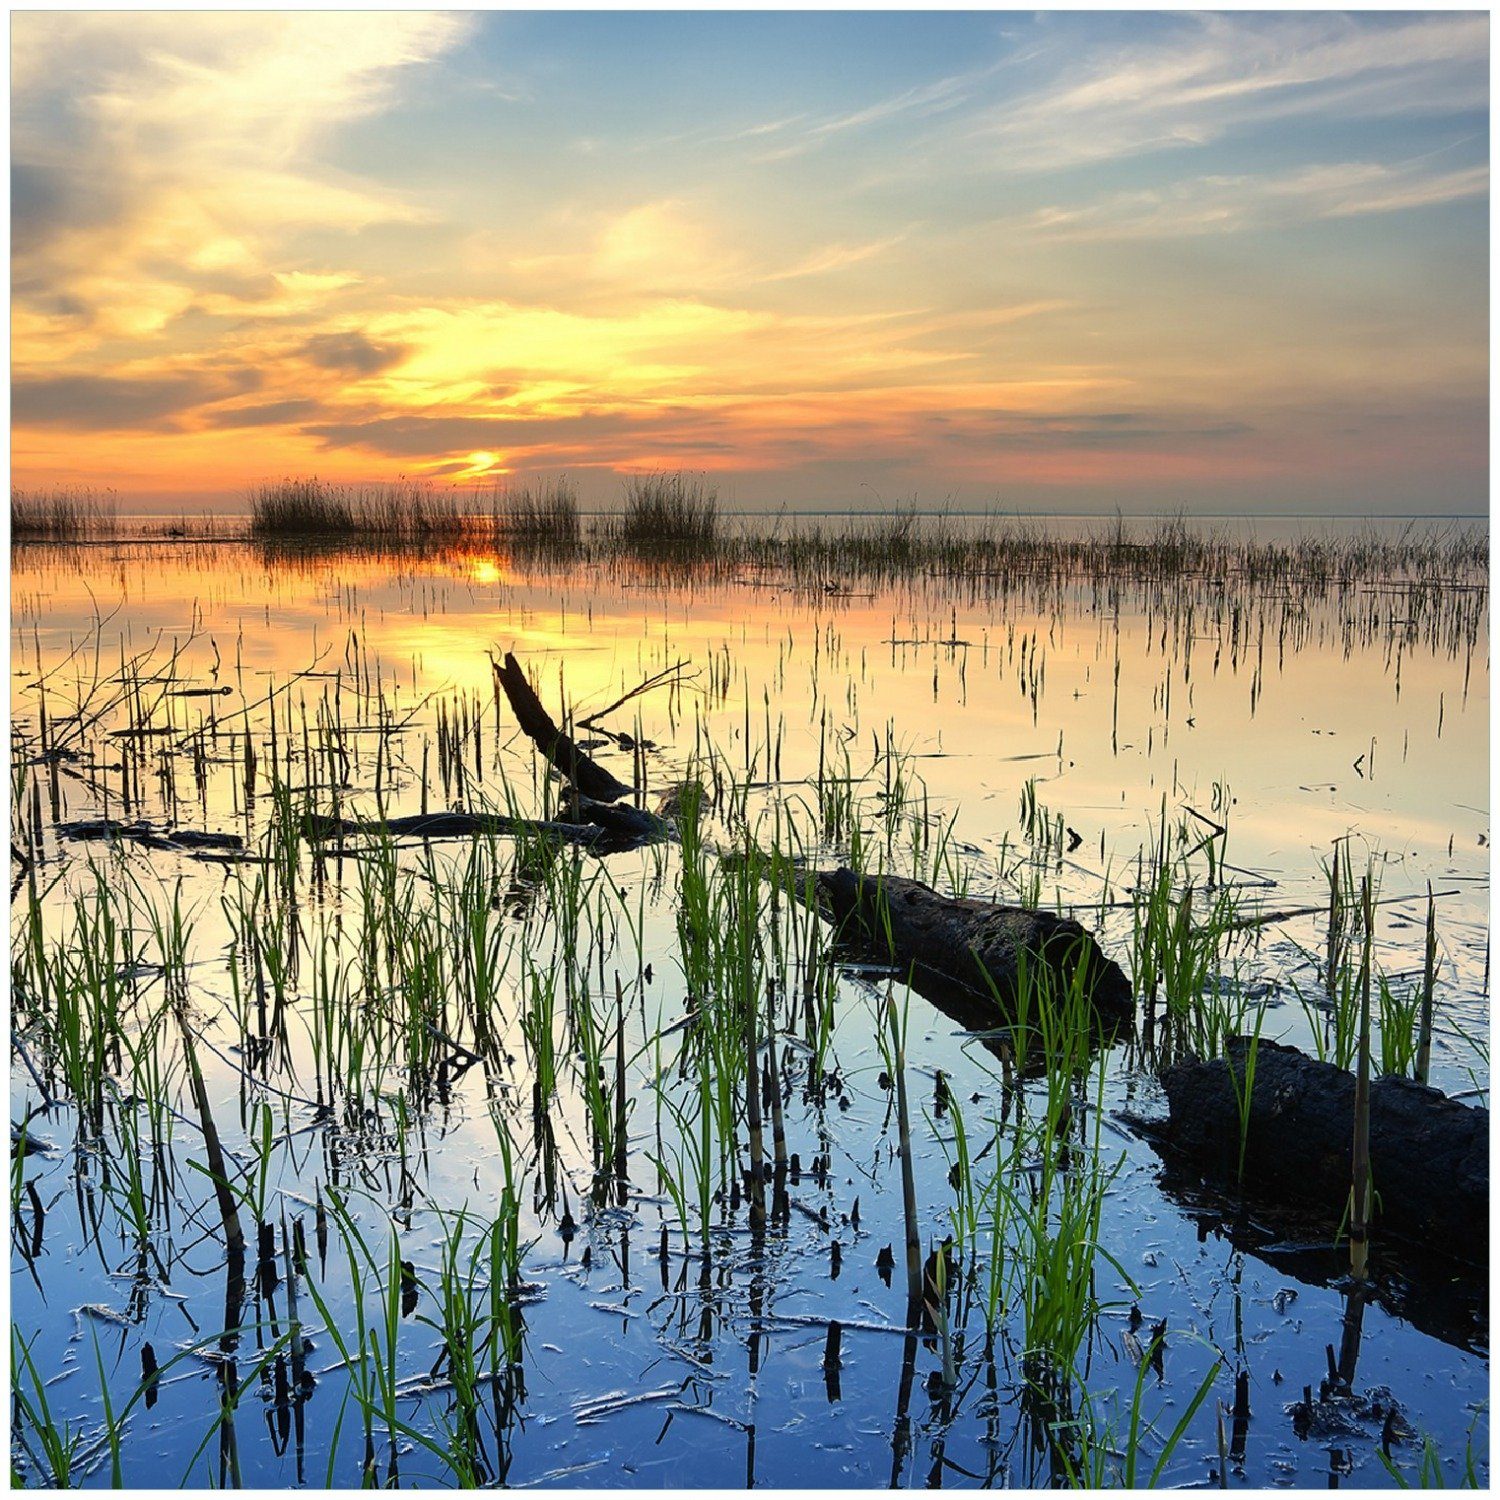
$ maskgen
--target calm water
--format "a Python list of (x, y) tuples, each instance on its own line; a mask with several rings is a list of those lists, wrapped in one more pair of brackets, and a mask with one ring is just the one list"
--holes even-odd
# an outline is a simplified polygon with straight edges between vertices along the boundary
[[(543, 701), (584, 718), (660, 670), (685, 662), (680, 684), (637, 697), (603, 723), (642, 743), (649, 802), (708, 744), (761, 812), (805, 813), (821, 755), (868, 793), (866, 833), (904, 870), (933, 855), (901, 819), (881, 829), (878, 793), (904, 777), (909, 817), (949, 831), (943, 873), (986, 895), (1072, 905), (1128, 969), (1132, 916), (1123, 901), (1166, 818), (1223, 827), (1220, 874), (1247, 913), (1327, 907), (1326, 862), (1336, 842), (1381, 885), (1375, 961), (1397, 989), (1420, 977), (1427, 884), (1437, 891), (1441, 956), (1434, 1082), (1473, 1097), (1488, 1074), (1488, 637), (1483, 590), (1421, 593), (1371, 583), (1326, 593), (1195, 582), (1124, 588), (1055, 577), (793, 587), (773, 574), (674, 575), (620, 562), (542, 569), (496, 554), (433, 558), (270, 557), (247, 545), (134, 545), (16, 552), (12, 580), (12, 717), (21, 733), (39, 735), (42, 673), (52, 729), (125, 659), (149, 661), (146, 721), (172, 735), (94, 740), (84, 758), (34, 768), (21, 813), (51, 931), (97, 867), (193, 914), (189, 979), (209, 1093), (230, 1160), (249, 1163), (256, 1131), (273, 1121), (264, 1217), (305, 1220), (335, 1184), (381, 1259), (393, 1219), (418, 1295), (400, 1322), (395, 1367), (405, 1428), (440, 1433), (452, 1404), (435, 1368), (435, 1284), (446, 1214), (494, 1213), (503, 1180), (486, 1069), (470, 1069), (434, 1099), (382, 1062), (362, 1131), (318, 1106), (314, 953), (358, 898), (359, 860), (337, 861), (305, 890), (308, 943), (283, 1046), (250, 1067), (227, 964), (236, 889), (256, 868), (58, 838), (56, 823), (112, 815), (259, 839), (273, 813), (267, 768), (279, 756), (316, 784), (300, 736), (336, 710), (353, 751), (340, 772), (343, 815), (498, 803), (502, 784), (527, 807), (546, 795), (531, 750), (495, 693), (490, 656), (511, 649), (533, 670)], [(524, 1192), (525, 1394), (487, 1407), (482, 1476), (514, 1484), (862, 1486), (1047, 1482), (1050, 1473), (1007, 1358), (982, 1359), (983, 1320), (970, 1315), (956, 1394), (928, 1394), (937, 1348), (902, 1336), (904, 1288), (876, 1274), (879, 1249), (902, 1243), (901, 1191), (876, 1031), (887, 979), (839, 969), (822, 1086), (792, 1089), (786, 1119), (790, 1150), (829, 1169), (794, 1184), (791, 1222), (755, 1246), (737, 1205), (717, 1204), (712, 1285), (689, 1269), (672, 1200), (655, 1165), (684, 995), (674, 904), (674, 853), (657, 849), (578, 861), (584, 878), (608, 879), (638, 927), (589, 934), (601, 995), (617, 971), (631, 983), (630, 1194), (590, 1211), (587, 1109), (566, 1081), (553, 1108), (563, 1197)], [(123, 1088), (101, 1146), (75, 1151), (75, 1113), (54, 1107), (29, 1126), (53, 1148), (21, 1165), (46, 1212), (39, 1253), (13, 1265), (13, 1328), (31, 1347), (53, 1416), (81, 1433), (79, 1470), (109, 1482), (100, 1364), (117, 1413), (138, 1390), (147, 1343), (159, 1365), (190, 1351), (130, 1413), (120, 1455), (126, 1483), (358, 1484), (368, 1456), (346, 1369), (303, 1287), (311, 1392), (289, 1402), (269, 1350), (288, 1314), (284, 1290), (240, 1308), (234, 1420), (221, 1422), (222, 1364), (198, 1357), (225, 1317), (224, 1271), (196, 1122), (179, 1073), (167, 1082), (178, 1109), (145, 1252), (105, 1160), (132, 1148)], [(1123, 1047), (1104, 1060), (1097, 1150), (1120, 1170), (1105, 1200), (1096, 1273), (1103, 1312), (1087, 1345), (1084, 1386), (1123, 1431), (1134, 1384), (1130, 1308), (1168, 1328), (1164, 1366), (1144, 1383), (1143, 1413), (1169, 1433), (1218, 1356), (1220, 1376), (1164, 1471), (1164, 1482), (1207, 1483), (1219, 1464), (1215, 1405), (1247, 1371), (1252, 1418), (1231, 1484), (1385, 1485), (1379, 1414), (1302, 1435), (1290, 1407), (1322, 1374), (1346, 1309), (1328, 1233), (1227, 1227), (1206, 1199), (1170, 1182), (1129, 1121), (1165, 1111), (1152, 1071)], [(1481, 1308), (1393, 1284), (1366, 1312), (1356, 1387), (1432, 1438), (1454, 1483), (1469, 1440), (1486, 1475), (1487, 1324)], [(933, 1102), (940, 1071), (974, 1141), (990, 1141), (1005, 1093), (994, 1057), (913, 996), (906, 1055), (924, 1112), (913, 1128), (923, 1235), (950, 1232), (953, 1117)], [(1235, 950), (1235, 989), (1266, 1005), (1264, 1035), (1315, 1048), (1323, 915), (1272, 922)], [(415, 1484), (453, 1483), (453, 1472), (420, 1441), (378, 1432), (371, 1473)], [(307, 1274), (342, 1324), (357, 1297), (338, 1236)], [(516, 906), (501, 917), (541, 967), (560, 939), (545, 910)], [(524, 1059), (519, 957), (496, 990), (514, 1059)], [(845, 1322), (840, 1399), (831, 1402), (821, 1368), (826, 1320)], [(41, 1100), (32, 1077), (15, 1066), (13, 1118)], [(628, 781), (638, 752), (605, 743), (595, 754)], [(464, 775), (445, 767), (439, 744), (462, 724)], [(808, 1069), (807, 1043), (788, 1037), (787, 1066)], [(140, 695), (104, 727), (141, 723)], [(1392, 1456), (1411, 1473), (1418, 1449), (1409, 1439)], [(656, 1258), (663, 1223), (674, 1235), (667, 1265)], [(246, 783), (246, 724), (260, 759)]]

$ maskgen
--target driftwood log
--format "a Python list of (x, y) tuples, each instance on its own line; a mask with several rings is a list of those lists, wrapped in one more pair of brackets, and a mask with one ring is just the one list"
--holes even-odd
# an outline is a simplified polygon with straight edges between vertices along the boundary
[(910, 878), (869, 876), (841, 868), (815, 873), (816, 898), (838, 926), (841, 938), (911, 974), (915, 987), (961, 1024), (977, 1031), (1003, 1025), (1014, 1018), (1023, 968), (1041, 966), (1062, 983), (1071, 983), (1082, 969), (1082, 987), (1103, 1022), (1128, 1027), (1135, 1011), (1131, 986), (1119, 966), (1105, 956), (1081, 924), (1048, 912), (1001, 905), (979, 899), (947, 897)]
[[(1162, 1139), (1162, 1123), (1133, 1117), (1127, 1110), (1114, 1115), (1155, 1146), (1163, 1161), (1159, 1182), (1163, 1195), (1194, 1226), (1199, 1243), (1217, 1239), (1250, 1256), (1293, 1284), (1348, 1290), (1351, 1255), (1347, 1241), (1338, 1238), (1339, 1223), (1325, 1210), (1248, 1200), (1231, 1181), (1209, 1181), (1194, 1164), (1171, 1150)], [(1484, 1354), (1488, 1349), (1488, 1270), (1455, 1261), (1402, 1238), (1377, 1235), (1370, 1246), (1368, 1297), (1390, 1315), (1445, 1343)]]
[(592, 760), (552, 719), (529, 684), (523, 669), (513, 653), (506, 652), (502, 662), (493, 664), (496, 677), (523, 731), (530, 737), (547, 760), (581, 797), (609, 805), (631, 794), (635, 790)]
[[(1157, 1134), (1164, 1149), (1213, 1178), (1234, 1182), (1259, 1199), (1315, 1207), (1337, 1224), (1350, 1196), (1355, 1080), (1350, 1073), (1268, 1039), (1258, 1042), (1250, 1089), (1242, 1181), (1240, 1175), (1241, 1118), (1239, 1104), (1249, 1039), (1230, 1040), (1226, 1057), (1210, 1061), (1186, 1060), (1167, 1067), (1162, 1076), (1171, 1118)], [(1385, 1075), (1370, 1086), (1370, 1159), (1376, 1202), (1373, 1233), (1401, 1236), (1469, 1264), (1487, 1265), (1489, 1224), (1488, 1111), (1463, 1104), (1413, 1080)]]
[(602, 828), (583, 823), (519, 819), (505, 815), (463, 811), (445, 811), (433, 813), (397, 816), (384, 819), (346, 819), (320, 814), (307, 814), (302, 825), (307, 836), (317, 841), (364, 836), (409, 837), (430, 839), (510, 836), (531, 833), (549, 836), (561, 841), (593, 845), (605, 840), (607, 836)]
[(142, 820), (127, 823), (107, 818), (59, 823), (57, 827), (58, 835), (75, 840), (129, 841), (154, 849), (172, 851), (212, 851), (236, 853), (244, 849), (244, 841), (240, 835), (172, 827), (164, 827)]
[(498, 813), (455, 810), (373, 819), (347, 819), (321, 814), (307, 814), (303, 826), (308, 836), (319, 841), (366, 836), (408, 837), (430, 839), (536, 835), (586, 847), (597, 853), (621, 852), (671, 835), (672, 823), (653, 813), (620, 801), (634, 791), (592, 760), (557, 726), (538, 699), (514, 655), (508, 652), (493, 668), (520, 726), (567, 784), (568, 794), (556, 818), (549, 820), (531, 820)]

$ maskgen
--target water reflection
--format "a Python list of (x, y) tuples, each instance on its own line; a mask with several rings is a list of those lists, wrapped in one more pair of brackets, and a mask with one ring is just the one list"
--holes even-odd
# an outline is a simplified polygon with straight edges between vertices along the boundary
[[(593, 752), (654, 797), (711, 744), (710, 797), (791, 809), (830, 851), (860, 835), (978, 893), (1074, 906), (1116, 954), (1130, 951), (1130, 891), (1168, 813), (1209, 838), (1216, 886), (1250, 903), (1322, 909), (1321, 857), (1351, 828), (1389, 852), (1385, 890), (1460, 889), (1444, 916), (1444, 1016), (1482, 1029), (1486, 1012), (1485, 620), (1482, 596), (1421, 581), (1396, 592), (1333, 578), (1295, 593), (1227, 577), (1115, 580), (1038, 569), (985, 577), (826, 579), (699, 559), (664, 572), (638, 558), (269, 555), (243, 546), (92, 551), (86, 580), (52, 552), (16, 556), (12, 699), (18, 747), (45, 747), (16, 810), (20, 892), (46, 890), (47, 921), (66, 922), (70, 901), (135, 870), (164, 910), (177, 889), (199, 922), (195, 950), (174, 955), (141, 924), (107, 966), (122, 1006), (145, 1012), (175, 983), (205, 1081), (190, 1097), (193, 1152), (222, 1130), (225, 1160), (196, 1175), (108, 1088), (84, 1101), (79, 1169), (52, 1160), (22, 1172), (17, 1327), (47, 1324), (49, 1276), (75, 1276), (100, 1307), (126, 1303), (120, 1365), (155, 1413), (208, 1442), (194, 1478), (222, 1483), (431, 1479), (437, 1459), (382, 1418), (333, 1419), (364, 1366), (301, 1340), (313, 1291), (370, 1336), (380, 1289), (395, 1290), (392, 1406), (476, 1482), (573, 1482), (606, 1449), (644, 1473), (728, 1482), (1055, 1483), (1084, 1465), (1085, 1399), (1136, 1380), (1121, 1332), (1132, 1302), (1173, 1339), (1151, 1370), (1163, 1397), (1185, 1402), (1203, 1374), (1194, 1342), (1221, 1296), (1235, 1309), (1223, 1383), (1226, 1461), (1258, 1479), (1278, 1460), (1266, 1363), (1300, 1357), (1306, 1338), (1265, 1313), (1264, 1257), (1207, 1265), (1195, 1224), (1161, 1193), (1137, 1141), (1106, 1139), (1131, 1165), (1099, 1231), (1122, 1268), (1098, 1264), (1101, 1316), (1073, 1380), (1034, 1364), (1015, 1315), (986, 1320), (980, 1258), (943, 1254), (942, 1295), (914, 1311), (888, 1252), (902, 1234), (885, 1062), (872, 1039), (894, 978), (831, 952), (778, 905), (798, 965), (769, 988), (774, 1035), (752, 1036), (736, 1126), (758, 1105), (759, 1149), (708, 1141), (705, 1198), (683, 1189), (688, 1138), (669, 1113), (702, 1032), (684, 971), (671, 850), (603, 861), (544, 840), (490, 854), (351, 838), (281, 861), (276, 837), (301, 804), (355, 819), (475, 804), (545, 815), (557, 797), (496, 695), (490, 653), (513, 647), (575, 724), (683, 659), (699, 674), (627, 701)], [(912, 999), (924, 1240), (934, 1256), (952, 1227), (955, 1116), (972, 1129), (973, 1151), (1014, 1132), (1036, 1081), (1004, 1051), (978, 1046)], [(467, 1387), (447, 1317), (465, 1293), (443, 1247), (460, 1208), (485, 1222), (513, 1188), (524, 1272), (474, 1271), (468, 1291), (505, 1335), (505, 1353)], [(1162, 1015), (1144, 1050), (1108, 1052), (1100, 1101), (1074, 1086), (1055, 1146), (1060, 1176), (1087, 1168), (1086, 1124), (1150, 1092), (1162, 1052), (1191, 1042)], [(1250, 935), (1234, 991), (1316, 977), (1317, 921), (1297, 916)], [(204, 1381), (174, 1386), (156, 1366), (183, 1285), (216, 1357)], [(1366, 1370), (1441, 1356), (1378, 1297), (1358, 1311), (1384, 1332), (1358, 1354)], [(219, 1181), (249, 1193), (266, 1130), (276, 1170), (235, 1244)], [(1211, 1402), (1168, 1477), (1202, 1479), (1219, 1460)], [(1302, 1294), (1332, 1343), (1348, 1345), (1338, 1290), (1313, 1277)], [(422, 927), (425, 894), (463, 887), (472, 928)], [(1382, 962), (1396, 973), (1424, 936), (1396, 907), (1381, 932)], [(1456, 1088), (1475, 1056), (1455, 1030), (1438, 1039), (1436, 1076)], [(612, 904), (557, 932), (557, 893), (586, 887)], [(199, 1239), (184, 1253), (162, 1219), (187, 1181)], [(147, 1233), (113, 1253), (138, 1161)], [(16, 1083), (37, 1104), (59, 1085), (57, 1058)], [(1483, 1359), (1454, 1352), (1455, 1388), (1480, 1389)], [(1271, 1013), (1280, 1032), (1311, 1035), (1287, 992)], [(90, 743), (72, 725), (102, 706), (109, 731)], [(83, 833), (87, 820), (134, 827), (126, 841)], [(545, 1054), (565, 1081), (545, 1087), (532, 1062)], [(213, 1314), (191, 1275), (225, 1287)], [(390, 914), (391, 931), (361, 929), (365, 908)], [(347, 1226), (371, 1234), (369, 1271)], [(463, 1253), (490, 1241), (466, 1221)], [(666, 1400), (617, 1405), (615, 1390)]]

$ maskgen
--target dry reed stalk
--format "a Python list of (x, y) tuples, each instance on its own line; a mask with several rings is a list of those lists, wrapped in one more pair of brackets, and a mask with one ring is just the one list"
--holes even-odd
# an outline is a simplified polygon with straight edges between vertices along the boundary
[(1360, 1012), (1358, 1058), (1355, 1093), (1350, 1224), (1351, 1271), (1356, 1280), (1363, 1280), (1366, 1274), (1370, 1209), (1370, 1168), (1369, 1145), (1370, 1113), (1370, 1000), (1374, 917), (1371, 881), (1367, 873), (1362, 884), (1364, 939), (1360, 969)]
[(752, 1000), (745, 1005), (747, 1068), (745, 1082), (750, 1158), (750, 1204), (749, 1215), (752, 1232), (759, 1235), (766, 1225), (764, 1149), (761, 1103), (761, 1075), (758, 1057), (758, 1005)]
[(199, 1116), (209, 1171), (214, 1185), (216, 1200), (225, 1233), (226, 1245), (230, 1261), (244, 1263), (245, 1241), (236, 1199), (230, 1186), (224, 1153), (212, 1114), (202, 1073), (190, 1031), (179, 1006), (175, 1012), (183, 1042), (185, 1060), (188, 1066), (191, 1091)]
[(1418, 1045), (1415, 1070), (1417, 1080), (1425, 1085), (1429, 1079), (1437, 953), (1434, 898), (1429, 880), (1426, 922), (1424, 975), (1421, 1003)]
[(624, 1207), (628, 1199), (627, 1154), (626, 1072), (624, 1046), (624, 1012), (623, 991), (618, 973), (614, 975), (617, 1007), (617, 1023), (615, 1039), (615, 1078), (614, 1169), (619, 1204)]
[(915, 1326), (923, 1300), (922, 1255), (916, 1196), (905, 1069), (904, 1040), (898, 1024), (894, 1002), (888, 995), (887, 1003), (893, 1046), (893, 1069), (896, 1088), (900, 1155), (901, 1160), (908, 1292), (908, 1326)]
[(1325, 965), (1325, 990), (1331, 997), (1336, 987), (1338, 970), (1341, 962), (1344, 918), (1341, 896), (1339, 859), (1340, 855), (1339, 844), (1335, 840), (1332, 864), (1330, 870), (1330, 892), (1327, 946)]

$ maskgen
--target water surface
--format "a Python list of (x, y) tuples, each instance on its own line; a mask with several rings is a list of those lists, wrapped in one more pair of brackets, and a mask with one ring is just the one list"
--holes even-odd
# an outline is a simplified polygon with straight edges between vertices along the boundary
[[(923, 1236), (952, 1233), (953, 1099), (973, 1144), (1004, 1139), (1008, 1097), (995, 1057), (903, 985), (817, 952), (831, 985), (832, 1035), (810, 1042), (785, 992), (788, 1144), (802, 1164), (789, 1221), (761, 1240), (737, 1203), (715, 1202), (711, 1278), (703, 1279), (657, 1164), (683, 1147), (671, 1110), (685, 993), (671, 848), (576, 859), (579, 880), (612, 882), (612, 917), (572, 935), (528, 898), (496, 902), (509, 957), (493, 995), (509, 1069), (470, 1066), (434, 1094), (400, 1056), (372, 1059), (360, 1119), (330, 1107), (318, 1042), (317, 962), (356, 926), (361, 860), (331, 860), (297, 887), (306, 943), (277, 1045), (247, 1056), (246, 1002), (230, 981), (236, 897), (257, 867), (58, 837), (57, 825), (107, 816), (261, 839), (276, 815), (272, 771), (362, 817), (453, 805), (546, 807), (554, 795), (495, 687), (491, 657), (514, 650), (548, 704), (578, 720), (680, 662), (677, 684), (636, 697), (602, 723), (629, 738), (594, 753), (654, 803), (712, 748), (721, 777), (749, 788), (746, 814), (801, 823), (826, 863), (848, 857), (848, 833), (818, 820), (818, 769), (859, 789), (861, 840), (887, 867), (1004, 900), (1067, 905), (1130, 967), (1133, 890), (1167, 823), (1219, 831), (1184, 867), (1252, 913), (1299, 910), (1236, 946), (1226, 983), (1264, 1008), (1263, 1034), (1312, 1049), (1329, 1044), (1317, 1000), (1332, 851), (1379, 882), (1376, 963), (1394, 989), (1422, 974), (1426, 890), (1436, 890), (1441, 957), (1432, 1081), (1472, 1099), (1488, 1076), (1488, 645), (1484, 589), (1374, 580), (1299, 589), (1222, 576), (1135, 583), (1051, 575), (804, 580), (770, 569), (537, 560), (493, 550), (380, 556), (144, 542), (16, 552), (12, 580), (12, 715), (24, 755), (100, 682), (138, 658), (151, 684), (90, 735), (84, 758), (33, 766), (15, 821), (49, 932), (63, 933), (69, 900), (101, 877), (192, 913), (188, 982), (208, 1090), (230, 1160), (248, 1163), (267, 1120), (274, 1139), (256, 1208), (278, 1230), (341, 1190), (381, 1264), (393, 1222), (417, 1298), (400, 1319), (395, 1365), (403, 1430), (369, 1445), (339, 1352), (302, 1286), (313, 1387), (289, 1397), (281, 1339), (287, 1289), (229, 1301), (198, 1129), (179, 1074), (167, 1082), (177, 1111), (142, 1233), (109, 1177), (121, 1151), (149, 1155), (123, 1083), (93, 1144), (66, 1105), (36, 1115), (28, 1128), (53, 1149), (20, 1165), (46, 1210), (39, 1252), (13, 1265), (13, 1328), (30, 1348), (54, 1416), (82, 1433), (80, 1470), (98, 1484), (111, 1478), (100, 1369), (118, 1412), (142, 1383), (142, 1352), (187, 1354), (129, 1416), (120, 1455), (126, 1483), (454, 1483), (454, 1467), (409, 1434), (446, 1432), (454, 1404), (434, 1370), (437, 1266), (454, 1213), (494, 1216), (506, 1178), (496, 1147), (496, 1100), (518, 1134), (526, 1293), (524, 1387), (484, 1401), (477, 1478), (514, 1484), (855, 1486), (1050, 1482), (1056, 1467), (1008, 1339), (987, 1340), (975, 1297), (955, 1311), (962, 1354), (957, 1391), (940, 1391), (936, 1342), (903, 1337), (904, 1288), (876, 1274), (877, 1252), (903, 1239), (881, 1023), (888, 995), (906, 1012)], [(1380, 1415), (1307, 1433), (1292, 1409), (1344, 1329), (1343, 1253), (1321, 1229), (1300, 1241), (1170, 1177), (1132, 1122), (1165, 1111), (1150, 1061), (1121, 1045), (1079, 1084), (1080, 1145), (1118, 1174), (1104, 1199), (1095, 1292), (1103, 1305), (1079, 1371), (1100, 1435), (1128, 1423), (1138, 1333), (1166, 1321), (1166, 1356), (1142, 1383), (1144, 1415), (1169, 1433), (1218, 1358), (1221, 1368), (1162, 1481), (1208, 1483), (1220, 1464), (1216, 1405), (1246, 1372), (1253, 1418), (1231, 1456), (1231, 1484), (1386, 1484)], [(1402, 1415), (1391, 1460), (1413, 1475), (1427, 1433), (1454, 1483), (1470, 1439), (1484, 1477), (1487, 1326), (1471, 1299), (1450, 1306), (1394, 1277), (1365, 1313), (1356, 1389)], [(609, 1009), (616, 974), (629, 992), (629, 1191), (593, 1207), (587, 1104), (566, 1066), (553, 1105), (556, 1182), (528, 1155), (525, 987), (570, 945), (586, 953), (592, 1002)], [(340, 1326), (354, 1326), (350, 1259), (337, 1233), (306, 1271)], [(847, 1324), (837, 1401), (821, 1368), (828, 1319)], [(404, 852), (405, 867), (458, 874), (463, 848)], [(336, 768), (303, 750), (335, 719), (349, 757)], [(225, 1312), (236, 1313), (234, 1418), (224, 1420)], [(15, 1065), (12, 1117), (43, 1101), (27, 1068)], [(108, 737), (144, 721), (171, 734)]]

